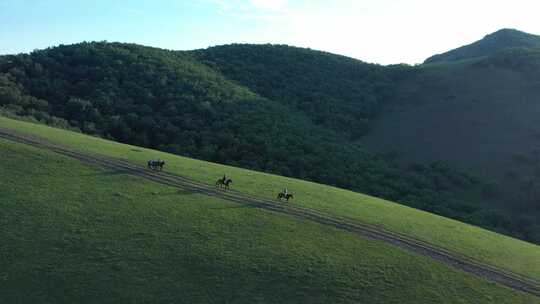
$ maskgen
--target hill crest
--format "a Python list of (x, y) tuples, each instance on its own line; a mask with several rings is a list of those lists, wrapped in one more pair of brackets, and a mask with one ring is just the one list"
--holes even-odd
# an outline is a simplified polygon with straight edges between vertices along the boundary
[(519, 47), (531, 47), (540, 46), (540, 36), (531, 34), (514, 29), (505, 28), (487, 35), (482, 39), (472, 43), (452, 50), (445, 53), (435, 55), (425, 60), (424, 63), (448, 62), (492, 55), (502, 50)]

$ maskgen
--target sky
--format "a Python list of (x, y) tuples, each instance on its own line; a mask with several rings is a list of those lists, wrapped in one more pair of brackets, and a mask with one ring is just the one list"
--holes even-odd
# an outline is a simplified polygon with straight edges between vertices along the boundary
[(109, 41), (127, 42), (175, 50), (189, 50), (230, 43), (261, 43), (284, 44), (326, 51), (380, 64), (420, 63), (428, 57), (475, 41), (501, 28), (512, 28), (535, 34), (540, 34), (540, 0), (369, 0), (183, 0), (102, 0), (84, 1), (62, 0), (0, 0), (0, 54), (14, 54), (64, 44), (70, 44), (85, 41)]

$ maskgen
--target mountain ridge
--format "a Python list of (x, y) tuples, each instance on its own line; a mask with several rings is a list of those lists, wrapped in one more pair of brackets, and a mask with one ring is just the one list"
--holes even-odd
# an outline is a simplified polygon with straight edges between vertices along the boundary
[(487, 35), (483, 38), (470, 44), (448, 51), (444, 53), (431, 56), (424, 61), (424, 64), (442, 62), (448, 62), (492, 55), (498, 52), (506, 49), (524, 47), (533, 47), (540, 46), (540, 36), (527, 33), (514, 29), (505, 28)]

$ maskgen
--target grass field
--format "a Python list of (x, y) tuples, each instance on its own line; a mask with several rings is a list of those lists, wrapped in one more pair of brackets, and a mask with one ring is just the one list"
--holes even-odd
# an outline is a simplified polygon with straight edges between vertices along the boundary
[(15, 129), (19, 131), (41, 136), (50, 140), (72, 146), (82, 150), (128, 160), (143, 165), (148, 159), (161, 158), (167, 161), (166, 170), (188, 176), (199, 181), (211, 183), (225, 173), (233, 178), (233, 187), (238, 190), (268, 198), (274, 197), (280, 189), (286, 186), (297, 195), (293, 203), (332, 214), (356, 219), (417, 238), (467, 255), (477, 259), (540, 280), (540, 246), (514, 239), (476, 227), (397, 204), (372, 197), (328, 186), (272, 175), (190, 159), (156, 151), (117, 143), (62, 130), (0, 117), (0, 127)]
[(538, 298), (511, 290), (439, 264), (425, 257), (410, 253), (376, 241), (369, 241), (332, 228), (193, 193), (187, 193), (128, 175), (88, 166), (61, 155), (0, 139), (0, 151), (10, 162), (0, 162), (0, 227), (0, 303), (305, 303), (540, 303)]

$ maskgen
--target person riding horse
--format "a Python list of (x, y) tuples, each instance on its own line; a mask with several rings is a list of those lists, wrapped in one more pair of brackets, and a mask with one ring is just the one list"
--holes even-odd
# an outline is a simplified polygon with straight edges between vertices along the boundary
[(229, 185), (232, 183), (232, 179), (227, 177), (226, 176), (224, 173), (223, 177), (217, 180), (215, 186), (221, 188), (229, 189)]
[(148, 163), (148, 168), (151, 169), (157, 169), (162, 170), (164, 165), (165, 165), (165, 161), (159, 159), (157, 160), (149, 160)]
[(294, 198), (293, 194), (289, 193), (287, 188), (284, 188), (284, 190), (282, 192), (278, 193), (277, 199), (280, 200), (284, 199), (282, 198), (284, 198), (288, 203), (289, 199)]

